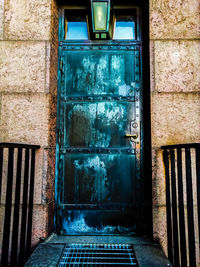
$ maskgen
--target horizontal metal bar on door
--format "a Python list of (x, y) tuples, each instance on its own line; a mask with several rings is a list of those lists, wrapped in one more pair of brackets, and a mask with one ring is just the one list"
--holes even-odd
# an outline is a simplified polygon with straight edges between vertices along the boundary
[(132, 98), (131, 96), (125, 97), (115, 96), (117, 97), (112, 96), (114, 97), (100, 97), (92, 96), (94, 97), (80, 96), (75, 96), (77, 97), (73, 96), (74, 97), (69, 96), (71, 97), (61, 97), (62, 102), (63, 101), (70, 102), (74, 101), (81, 102), (86, 102), (90, 101), (88, 102), (103, 101), (116, 101), (125, 102), (123, 101), (130, 102), (135, 102), (136, 100), (137, 99), (133, 96)]
[(119, 263), (115, 262), (113, 263), (106, 262), (100, 263), (102, 262), (72, 262), (66, 263), (69, 265), (66, 265), (65, 266), (66, 262), (60, 262), (58, 266), (61, 267), (63, 263), (65, 267), (66, 266), (74, 266), (74, 264), (79, 265), (86, 265), (90, 264), (90, 266), (96, 265), (96, 264), (105, 266), (106, 265), (120, 265), (118, 266), (126, 265), (131, 266), (129, 265), (137, 266), (137, 263)]
[[(119, 256), (123, 255), (127, 255), (127, 251), (126, 253), (122, 252), (120, 252), (116, 251), (118, 252), (113, 253), (115, 252), (110, 253), (112, 252), (106, 253), (106, 254), (110, 255), (121, 255)], [(97, 255), (95, 254), (101, 255), (105, 255), (105, 254), (104, 252), (87, 252), (87, 254), (92, 255)], [(79, 255), (83, 255), (81, 254), (85, 255), (86, 252), (84, 251), (82, 252), (78, 252)], [(64, 252), (63, 256), (64, 255), (66, 254), (69, 255), (69, 252)], [(133, 253), (129, 252), (130, 255), (133, 255)], [(133, 257), (134, 259), (134, 256)]]
[(108, 149), (104, 148), (66, 148), (64, 147), (60, 149), (60, 152), (64, 154), (67, 153), (86, 153), (86, 154), (90, 153), (107, 154), (121, 153), (126, 154), (136, 154), (136, 150), (134, 149), (121, 148), (117, 149), (109, 148)]
[[(79, 249), (80, 251), (81, 250), (85, 252), (86, 254), (88, 250), (90, 251), (108, 251), (104, 248), (99, 248), (96, 250), (93, 248), (80, 248), (80, 249), (73, 248), (77, 253)], [(132, 250), (131, 249), (123, 248), (116, 248), (118, 249), (114, 248), (106, 248), (112, 251), (112, 249), (118, 251), (124, 251), (131, 252)], [(105, 253), (107, 254), (108, 252)]]

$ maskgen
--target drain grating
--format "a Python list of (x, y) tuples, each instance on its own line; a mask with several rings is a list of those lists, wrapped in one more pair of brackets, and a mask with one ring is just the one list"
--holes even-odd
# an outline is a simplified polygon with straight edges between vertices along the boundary
[(135, 255), (133, 250), (132, 245), (126, 244), (66, 244), (57, 267), (72, 266), (111, 266), (109, 265), (116, 266), (138, 266)]

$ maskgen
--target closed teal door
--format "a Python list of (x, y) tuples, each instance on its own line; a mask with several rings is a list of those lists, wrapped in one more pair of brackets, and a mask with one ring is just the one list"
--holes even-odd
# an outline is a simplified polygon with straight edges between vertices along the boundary
[(60, 234), (122, 234), (135, 233), (137, 229), (138, 208), (140, 204), (140, 180), (141, 127), (140, 123), (141, 111), (141, 75), (140, 64), (141, 47), (140, 43), (116, 44), (111, 42), (100, 45), (91, 43), (85, 44), (78, 44), (60, 43), (60, 60), (58, 102), (58, 115), (57, 126), (58, 130), (57, 147), (57, 197), (57, 229)]

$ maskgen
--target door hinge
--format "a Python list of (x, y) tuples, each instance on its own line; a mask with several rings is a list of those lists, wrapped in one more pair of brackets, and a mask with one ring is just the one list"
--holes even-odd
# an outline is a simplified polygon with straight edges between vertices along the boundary
[(60, 148), (61, 142), (61, 131), (62, 130), (58, 129), (58, 144)]

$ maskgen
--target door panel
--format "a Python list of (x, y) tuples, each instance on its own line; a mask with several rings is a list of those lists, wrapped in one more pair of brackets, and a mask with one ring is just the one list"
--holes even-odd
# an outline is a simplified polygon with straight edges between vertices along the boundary
[(104, 234), (131, 233), (136, 231), (137, 217), (137, 211), (140, 201), (140, 148), (141, 141), (140, 118), (141, 113), (140, 108), (141, 80), (140, 61), (141, 46), (138, 42), (134, 44), (122, 45), (111, 43), (103, 46), (91, 45), (76, 45), (72, 46), (66, 43), (61, 44), (60, 49), (61, 63), (59, 73), (60, 81), (58, 95), (58, 121), (57, 125), (59, 134), (58, 138), (57, 155), (57, 220), (58, 232), (65, 234)]
[(99, 47), (95, 47), (96, 51), (92, 50), (93, 51), (88, 52), (88, 50), (84, 51), (65, 51), (63, 60), (66, 62), (65, 67), (65, 73), (66, 77), (65, 82), (65, 95), (66, 97), (78, 95), (88, 96), (95, 95), (105, 95), (130, 96), (134, 95), (134, 89), (131, 84), (135, 81), (138, 81), (138, 73), (134, 71), (137, 66), (136, 62), (139, 61), (135, 56), (135, 51), (128, 50), (122, 51), (114, 51), (110, 49), (105, 52), (105, 50), (98, 50)]
[(92, 154), (81, 154), (77, 153), (75, 154), (71, 153), (64, 156), (64, 176), (66, 177), (64, 181), (64, 203), (75, 204), (97, 204), (101, 203), (103, 205), (120, 203), (122, 204), (127, 203), (134, 204), (134, 181), (132, 178), (135, 172), (135, 155), (119, 154), (98, 154), (100, 153)]
[(67, 102), (65, 105), (65, 114), (64, 129), (65, 129), (63, 141), (65, 147), (110, 147), (128, 147), (132, 145), (129, 139), (124, 138), (126, 132), (130, 132), (130, 122), (135, 119), (135, 102), (107, 101), (100, 101), (98, 102)]
[(136, 233), (136, 228), (134, 222), (136, 215), (135, 209), (123, 208), (121, 210), (117, 207), (112, 207), (113, 210), (99, 207), (101, 206), (96, 206), (96, 209), (91, 210), (89, 209), (80, 209), (82, 208), (77, 209), (73, 208), (74, 209), (63, 209), (60, 218), (60, 225), (62, 225), (62, 234), (67, 235), (112, 235), (116, 235), (120, 234), (124, 235)]

